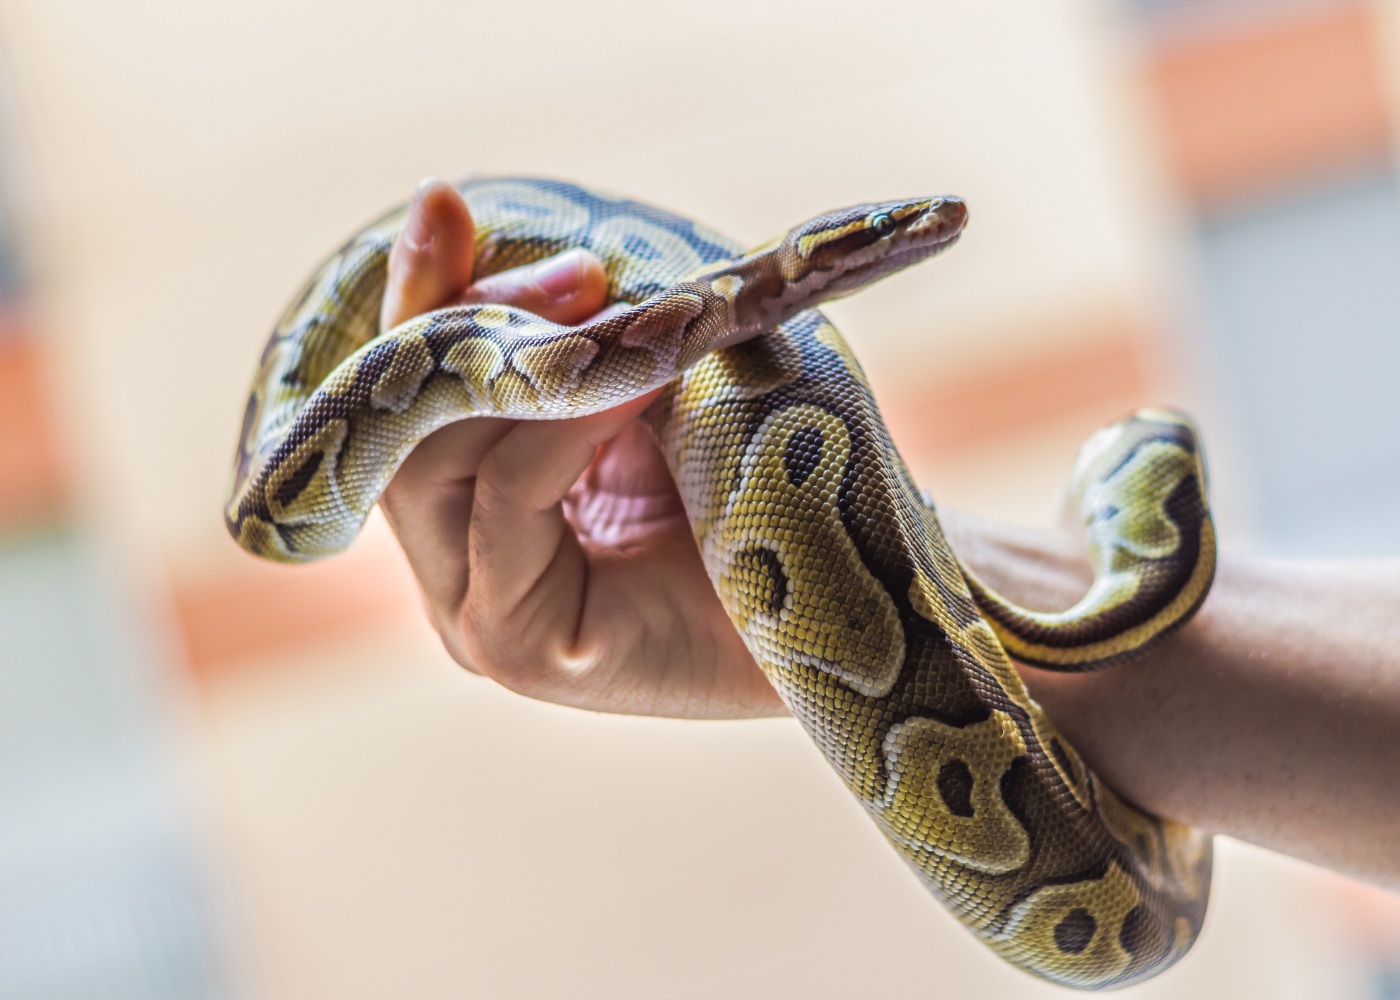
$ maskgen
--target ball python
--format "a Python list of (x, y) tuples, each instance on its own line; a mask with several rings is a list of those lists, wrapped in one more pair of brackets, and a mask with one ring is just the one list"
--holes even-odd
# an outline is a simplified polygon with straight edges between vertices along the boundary
[(1011, 963), (1051, 981), (1087, 989), (1122, 986), (1162, 971), (1191, 947), (1205, 915), (1212, 848), (1205, 832), (1143, 812), (1100, 781), (1028, 694), (1010, 658), (1047, 669), (1082, 671), (1122, 662), (1192, 616), (1210, 588), (1216, 557), (1200, 448), (1190, 420), (1170, 410), (1141, 410), (1095, 434), (1077, 460), (1072, 481), (1096, 577), (1084, 598), (1064, 613), (1033, 613), (1003, 599), (959, 562), (887, 432), (864, 375), (846, 342), (815, 306), (938, 253), (958, 240), (967, 212), (958, 198), (922, 198), (863, 205), (822, 215), (751, 251), (670, 212), (547, 179), (490, 179), (459, 185), (476, 223), (474, 274), (480, 277), (580, 246), (602, 259), (619, 311), (571, 328), (505, 305), (473, 305), (436, 310), (381, 333), (377, 325), (389, 250), (406, 217), (402, 207), (364, 228), (320, 268), (281, 318), (263, 352), (246, 409), (226, 513), (227, 528), (243, 549), (291, 563), (335, 553), (350, 543), (402, 460), (423, 437), (449, 422), (480, 415), (552, 419), (590, 413), (665, 386), (647, 414), (676, 481), (713, 585), (752, 654), (796, 717), (905, 861), (959, 920)]

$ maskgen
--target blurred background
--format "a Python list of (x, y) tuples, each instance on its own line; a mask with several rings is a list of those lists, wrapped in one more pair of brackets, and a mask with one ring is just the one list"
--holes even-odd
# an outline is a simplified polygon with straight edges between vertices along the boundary
[[(412, 581), (380, 522), (343, 558), (291, 571), (254, 563), (223, 536), (222, 493), (251, 368), (272, 321), (316, 261), (428, 174), (517, 173), (565, 177), (668, 206), (755, 244), (828, 207), (912, 193), (955, 192), (970, 201), (973, 224), (954, 253), (829, 310), (863, 359), (904, 455), (940, 504), (1043, 526), (1077, 446), (1094, 428), (1142, 401), (1185, 405), (1204, 423), (1225, 544), (1293, 555), (1400, 554), (1400, 336), (1400, 0), (1050, 0), (543, 2), (388, 0), (0, 0), (0, 998), (758, 997), (1044, 997), (1060, 993), (1000, 963), (927, 898), (793, 722), (693, 723), (594, 716), (522, 700), (456, 669), (419, 619)], [(1400, 912), (1393, 897), (1252, 847), (1220, 840), (1212, 914), (1195, 952), (1140, 997), (1400, 997)]]

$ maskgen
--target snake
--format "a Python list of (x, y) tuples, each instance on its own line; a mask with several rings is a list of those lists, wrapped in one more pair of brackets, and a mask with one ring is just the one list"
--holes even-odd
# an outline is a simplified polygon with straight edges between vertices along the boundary
[(815, 307), (941, 252), (958, 241), (969, 214), (960, 198), (926, 197), (867, 204), (823, 214), (752, 250), (675, 213), (558, 180), (496, 177), (457, 184), (475, 222), (473, 274), (479, 278), (581, 246), (603, 261), (612, 309), (585, 323), (564, 327), (514, 307), (478, 304), (437, 309), (382, 332), (378, 327), (389, 253), (409, 209), (401, 206), (360, 230), (318, 269), (275, 326), (252, 381), (224, 514), (229, 533), (248, 553), (286, 563), (321, 558), (349, 546), (401, 462), (422, 438), (450, 422), (484, 415), (549, 420), (599, 411), (660, 388), (645, 418), (669, 465), (714, 589), (756, 662), (842, 780), (928, 890), (983, 942), (1025, 972), (1084, 990), (1118, 987), (1159, 974), (1192, 947), (1206, 913), (1212, 865), (1211, 837), (1204, 830), (1148, 813), (1102, 781), (1031, 697), (1013, 660), (1033, 668), (1081, 672), (1125, 663), (1191, 618), (1209, 592), (1217, 558), (1198, 431), (1178, 410), (1142, 408), (1094, 433), (1075, 461), (1071, 489), (1095, 577), (1083, 598), (1064, 612), (1029, 611), (1004, 598), (961, 563), (893, 442), (852, 348)]

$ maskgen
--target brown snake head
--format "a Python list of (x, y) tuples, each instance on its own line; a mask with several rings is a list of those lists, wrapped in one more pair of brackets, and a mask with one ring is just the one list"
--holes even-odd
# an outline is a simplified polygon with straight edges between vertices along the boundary
[(795, 229), (775, 248), (787, 279), (822, 301), (845, 295), (946, 249), (957, 240), (969, 216), (964, 203), (953, 196), (866, 204), (822, 215)]
[(801, 311), (854, 292), (953, 246), (969, 217), (964, 203), (956, 197), (946, 196), (864, 204), (820, 215), (735, 260), (704, 269), (696, 278), (711, 281), (719, 291), (729, 288), (736, 307), (735, 333), (718, 341), (717, 346), (726, 346), (779, 325)]

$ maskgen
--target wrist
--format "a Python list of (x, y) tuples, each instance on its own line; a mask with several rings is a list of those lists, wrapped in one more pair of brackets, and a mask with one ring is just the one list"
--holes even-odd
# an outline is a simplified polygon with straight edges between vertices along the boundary
[(1070, 537), (1060, 533), (1023, 528), (955, 512), (940, 516), (949, 543), (955, 555), (987, 585), (1011, 602), (1035, 611), (1058, 611), (1072, 606), (1086, 591), (1092, 580), (1090, 568), (1083, 552)]

